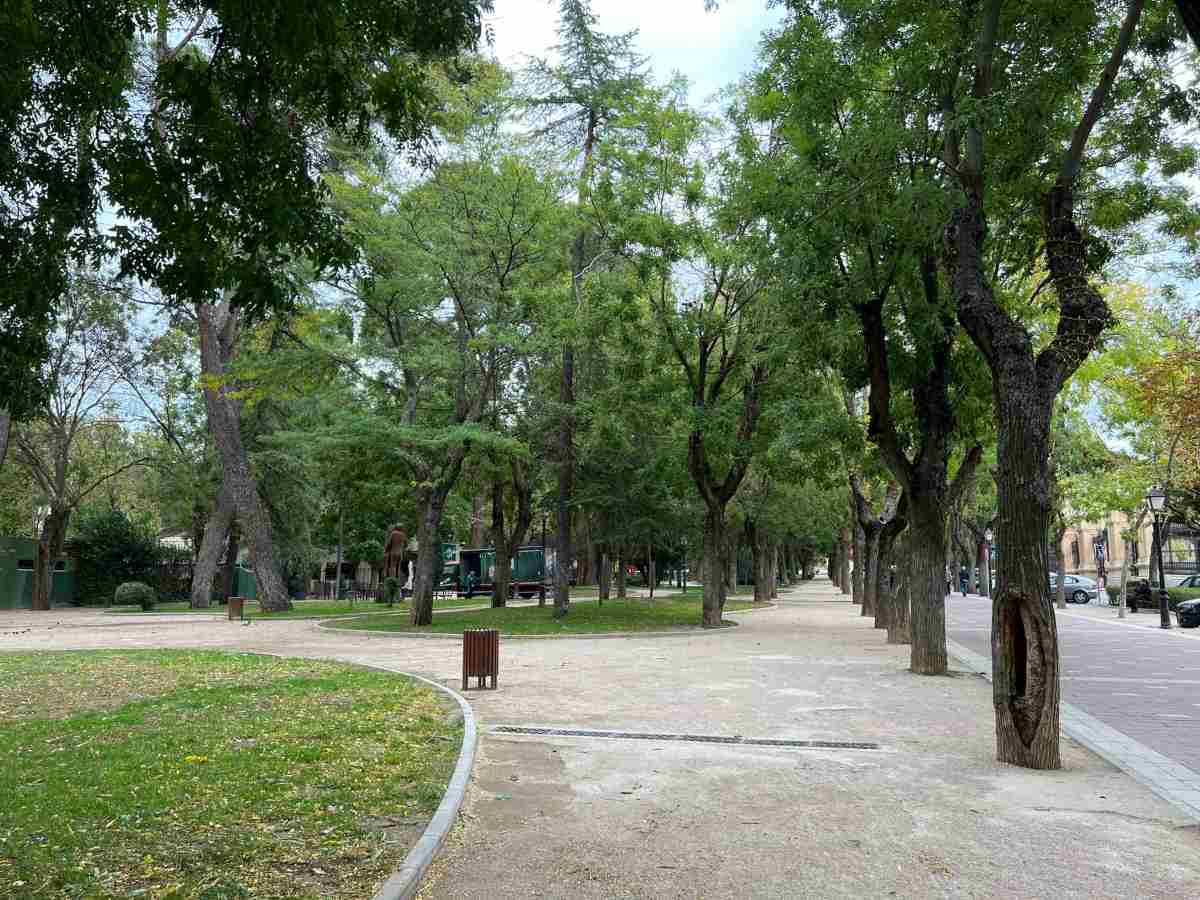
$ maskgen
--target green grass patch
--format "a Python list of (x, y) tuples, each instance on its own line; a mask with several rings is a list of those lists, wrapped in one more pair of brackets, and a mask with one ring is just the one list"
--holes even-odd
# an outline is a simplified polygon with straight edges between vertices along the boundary
[[(330, 617), (369, 613), (408, 613), (409, 604), (397, 604), (390, 609), (384, 604), (378, 604), (371, 601), (340, 602), (325, 600), (295, 601), (291, 610), (270, 613), (262, 611), (255, 600), (245, 604), (245, 617), (251, 619), (285, 619)], [(227, 607), (215, 605), (206, 609), (191, 609), (187, 603), (171, 603), (157, 605), (152, 614), (171, 614), (186, 613), (227, 616)], [(487, 598), (475, 597), (471, 599), (461, 598), (439, 598), (434, 601), (434, 609), (468, 606), (487, 606), (491, 601)], [(118, 615), (145, 615), (139, 607), (114, 607), (109, 611)]]
[[(669, 630), (700, 627), (701, 607), (699, 594), (693, 594), (686, 599), (676, 594), (650, 600), (636, 599), (610, 600), (601, 605), (593, 601), (572, 605), (567, 616), (560, 620), (554, 620), (552, 602), (545, 606), (509, 607), (457, 613), (445, 613), (435, 616), (432, 626), (411, 627), (407, 619), (383, 616), (371, 616), (334, 623), (331, 627), (372, 631), (454, 633), (470, 628), (498, 628), (503, 634), (575, 634)], [(752, 608), (754, 603), (730, 600), (726, 605), (726, 612)]]
[(0, 896), (232, 900), (236, 898), (366, 898), (393, 871), (422, 832), (445, 790), (462, 740), (457, 709), (431, 687), (399, 676), (328, 662), (197, 651), (0, 653)]

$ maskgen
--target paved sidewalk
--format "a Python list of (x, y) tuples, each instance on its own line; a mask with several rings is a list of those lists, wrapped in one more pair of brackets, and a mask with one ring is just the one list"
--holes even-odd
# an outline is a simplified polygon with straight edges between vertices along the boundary
[[(977, 677), (925, 678), (907, 672), (908, 647), (895, 647), (825, 580), (785, 593), (779, 608), (729, 616), (742, 622), (739, 628), (687, 637), (505, 642), (498, 691), (468, 694), (485, 733), (464, 817), (423, 892), (426, 897), (622, 897), (1187, 898), (1200, 896), (1200, 836), (1175, 809), (1073, 741), (1064, 741), (1064, 771), (1043, 774), (1001, 765), (994, 761), (990, 686)], [(457, 685), (461, 657), (455, 643), (320, 630), (314, 622), (153, 622), (95, 629), (65, 614), (61, 625), (0, 615), (0, 650), (21, 648), (206, 646), (387, 663)], [(880, 749), (798, 749), (672, 740), (501, 734), (498, 725), (876, 744)]]

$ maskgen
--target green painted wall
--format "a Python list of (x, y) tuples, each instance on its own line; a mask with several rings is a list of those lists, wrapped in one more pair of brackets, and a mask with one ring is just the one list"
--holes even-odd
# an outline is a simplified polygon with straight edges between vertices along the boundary
[[(33, 570), (18, 567), (21, 561), (33, 561), (36, 557), (36, 542), (30, 539), (0, 537), (0, 609), (32, 608)], [(71, 605), (76, 599), (75, 561), (67, 556), (59, 559), (65, 564), (64, 570), (54, 572), (51, 599), (53, 606)]]

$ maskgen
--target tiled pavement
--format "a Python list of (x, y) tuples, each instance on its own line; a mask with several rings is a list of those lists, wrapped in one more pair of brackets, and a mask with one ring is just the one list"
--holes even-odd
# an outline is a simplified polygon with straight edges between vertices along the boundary
[[(1068, 612), (1057, 616), (1062, 667), (1062, 727), (1070, 735), (1200, 820), (1200, 642), (1183, 633), (1125, 625), (1101, 619), (1094, 613), (1083, 614)], [(954, 654), (976, 670), (990, 673), (990, 604), (984, 597), (953, 595), (948, 603), (947, 634)]]

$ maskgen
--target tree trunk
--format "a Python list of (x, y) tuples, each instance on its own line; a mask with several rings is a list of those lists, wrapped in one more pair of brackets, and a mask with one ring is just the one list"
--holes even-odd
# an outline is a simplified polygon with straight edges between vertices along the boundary
[(485, 546), (487, 528), (484, 519), (485, 498), (482, 493), (476, 493), (472, 499), (472, 517), (470, 539), (470, 547), (475, 548), (481, 548)]
[(724, 511), (723, 507), (709, 507), (705, 517), (703, 542), (705, 567), (703, 593), (702, 624), (706, 627), (719, 627), (722, 622), (722, 616), (726, 595), (724, 578), (727, 540), (726, 540)]
[(512, 558), (506, 541), (495, 541), (494, 547), (495, 553), (495, 572), (491, 602), (493, 608), (504, 607), (512, 594), (512, 585), (511, 574)]
[(235, 595), (237, 590), (236, 575), (236, 564), (240, 549), (240, 530), (236, 514), (231, 519), (228, 528), (228, 535), (226, 561), (222, 575), (222, 592), (225, 598)]
[(0, 470), (2, 470), (6, 458), (11, 430), (11, 417), (7, 408), (0, 408)]
[(434, 583), (437, 555), (441, 553), (440, 538), (440, 529), (447, 491), (440, 488), (424, 489), (418, 528), (418, 548), (409, 623), (415, 627), (432, 624), (434, 591), (436, 587)]
[(852, 587), (852, 602), (856, 604), (863, 603), (866, 548), (865, 533), (860, 525), (856, 525), (853, 529), (854, 535), (854, 555), (851, 581)]
[(909, 539), (907, 535), (900, 538), (894, 548), (897, 561), (897, 580), (890, 611), (887, 627), (887, 643), (900, 645), (912, 643), (910, 627), (910, 615), (911, 571), (909, 545)]
[(979, 568), (980, 592), (985, 596), (990, 598), (993, 592), (991, 582), (989, 549), (987, 540), (981, 540), (979, 543)]
[(910, 516), (910, 528), (907, 546), (909, 561), (910, 632), (912, 641), (911, 669), (914, 673), (928, 675), (945, 675), (948, 670), (945, 627), (945, 581), (946, 559), (944, 514), (935, 500), (914, 509)]
[(617, 558), (617, 574), (616, 578), (617, 598), (622, 600), (627, 599), (627, 580), (626, 559), (624, 547), (622, 547)]
[(880, 534), (879, 529), (874, 529), (865, 536), (864, 547), (863, 600), (861, 616), (874, 616), (876, 612), (876, 597), (878, 561), (878, 549)]
[(887, 629), (890, 620), (892, 595), (890, 580), (891, 543), (886, 534), (882, 533), (880, 537), (877, 551), (878, 557), (875, 567), (875, 585), (874, 596), (875, 604), (874, 627), (878, 629)]
[(993, 606), (993, 696), (997, 725), (998, 760), (1036, 769), (1059, 769), (1059, 662), (1055, 613), (1048, 595), (1047, 539), (1052, 497), (1048, 459), (1051, 399), (1042, 404), (1030, 396), (1029, 375), (1009, 371), (1003, 379), (1018, 378), (1020, 383), (1007, 383), (996, 392), (999, 408), (997, 483), (999, 506), (996, 543), (1003, 549), (998, 566), (998, 591)]
[(779, 560), (780, 552), (777, 544), (772, 546), (769, 556), (769, 595), (770, 599), (776, 599), (779, 595), (778, 591), (779, 571)]
[(648, 564), (647, 568), (649, 587), (649, 597), (653, 600), (657, 577), (655, 557), (654, 559), (652, 548), (648, 547)]
[(194, 609), (204, 609), (210, 606), (214, 581), (222, 552), (235, 514), (236, 504), (232, 490), (228, 483), (223, 482), (204, 530), (193, 572), (190, 606)]
[(840, 569), (838, 582), (842, 595), (850, 595), (852, 590), (850, 571), (850, 549), (852, 545), (852, 537), (850, 529), (843, 529), (840, 543), (839, 564)]
[[(737, 568), (739, 543), (736, 535), (729, 535), (728, 539), (722, 546), (723, 558), (725, 565), (725, 579), (723, 583), (723, 590), (725, 594), (736, 593), (738, 581), (738, 566)], [(724, 522), (724, 511), (722, 507), (722, 522)]]
[(598, 605), (602, 605), (605, 600), (609, 599), (612, 579), (612, 562), (607, 551), (606, 549), (601, 554), (600, 564), (598, 574)]
[(42, 524), (37, 544), (32, 594), (32, 610), (44, 611), (51, 609), (53, 597), (52, 593), (54, 564), (62, 552), (71, 511), (52, 508)]
[(747, 543), (751, 552), (751, 566), (755, 603), (763, 603), (768, 601), (770, 596), (767, 580), (767, 544), (765, 531), (757, 527), (753, 519), (747, 519), (744, 527), (746, 532)]
[(218, 451), (224, 475), (232, 491), (241, 523), (253, 557), (259, 606), (266, 611), (289, 610), (292, 605), (283, 580), (276, 553), (270, 516), (259, 494), (242, 438), (240, 424), (240, 401), (226, 396), (234, 386), (225, 383), (226, 364), (232, 356), (236, 335), (236, 315), (229, 310), (227, 300), (218, 305), (198, 303), (197, 318), (200, 340), (202, 381), (210, 434)]
[[(505, 607), (510, 594), (511, 562), (505, 528), (504, 501), (504, 480), (497, 474), (493, 479), (491, 532), (492, 544), (495, 551), (495, 575), (491, 603), (492, 609)], [(482, 510), (482, 496), (476, 496), (476, 500), (481, 514)], [(483, 539), (481, 535), (475, 546), (481, 547)]]
[[(573, 558), (571, 535), (571, 504), (574, 482), (574, 436), (573, 432), (574, 400), (574, 347), (569, 343), (565, 343), (562, 352), (562, 368), (560, 386), (560, 402), (563, 408), (558, 439), (558, 491), (556, 511), (556, 563), (554, 589), (554, 618), (561, 618), (567, 614), (569, 605), (569, 585), (571, 565)], [(582, 268), (582, 251), (583, 233), (577, 239), (578, 251), (578, 269)], [(574, 284), (581, 275), (572, 279)]]

